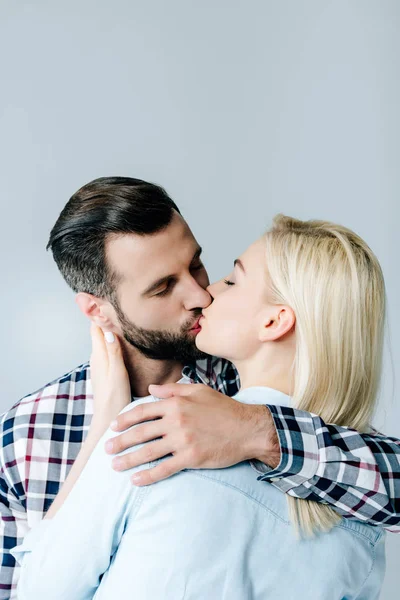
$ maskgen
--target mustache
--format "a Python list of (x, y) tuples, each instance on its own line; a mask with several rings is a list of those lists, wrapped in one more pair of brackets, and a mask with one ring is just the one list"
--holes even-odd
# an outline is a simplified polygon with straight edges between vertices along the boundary
[(188, 330), (192, 329), (196, 322), (202, 314), (202, 310), (201, 308), (197, 308), (192, 310), (192, 317), (188, 319), (186, 323), (183, 325), (182, 330), (183, 332), (187, 332)]

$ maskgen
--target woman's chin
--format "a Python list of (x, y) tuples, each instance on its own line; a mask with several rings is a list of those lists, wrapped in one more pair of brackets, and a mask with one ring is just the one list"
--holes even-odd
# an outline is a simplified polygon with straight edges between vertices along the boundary
[(211, 349), (206, 346), (210, 346), (207, 343), (207, 337), (203, 331), (202, 328), (199, 333), (196, 336), (195, 343), (197, 348), (202, 351), (206, 353), (210, 353), (209, 350)]
[(223, 347), (223, 343), (221, 346), (221, 340), (215, 339), (212, 333), (209, 335), (208, 326), (205, 330), (201, 329), (199, 333), (196, 335), (195, 342), (196, 347), (201, 351), (207, 354), (212, 356), (226, 359), (231, 360), (226, 354), (228, 354), (227, 349)]

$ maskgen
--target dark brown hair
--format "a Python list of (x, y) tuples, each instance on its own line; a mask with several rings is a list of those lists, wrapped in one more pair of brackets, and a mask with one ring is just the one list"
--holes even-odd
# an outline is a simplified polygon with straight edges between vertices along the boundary
[(126, 177), (103, 177), (92, 181), (79, 189), (70, 199), (60, 214), (52, 229), (46, 249), (51, 249), (55, 262), (68, 285), (76, 292), (86, 292), (98, 297), (105, 298), (113, 302), (118, 278), (117, 274), (112, 272), (107, 263), (105, 252), (105, 242), (109, 236), (121, 234), (151, 235), (167, 227), (173, 217), (174, 211), (180, 214), (180, 210), (162, 187), (142, 180)]

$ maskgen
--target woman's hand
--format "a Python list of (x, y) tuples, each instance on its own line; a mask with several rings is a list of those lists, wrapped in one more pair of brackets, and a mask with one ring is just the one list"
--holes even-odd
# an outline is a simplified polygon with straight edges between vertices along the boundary
[(101, 328), (92, 323), (91, 327), (92, 347), (92, 353), (90, 359), (91, 379), (94, 397), (92, 425), (105, 429), (109, 426), (110, 422), (117, 417), (121, 410), (131, 402), (131, 392), (129, 376), (124, 363), (120, 342), (117, 335), (108, 333), (107, 337), (115, 341), (107, 341)]
[(113, 343), (106, 342), (103, 332), (100, 328), (91, 324), (92, 352), (90, 360), (91, 376), (94, 398), (94, 413), (88, 433), (75, 461), (70, 470), (66, 479), (44, 518), (51, 518), (57, 513), (77, 481), (99, 440), (108, 428), (111, 422), (127, 404), (131, 403), (131, 394), (129, 377), (125, 366), (119, 341), (115, 333)]

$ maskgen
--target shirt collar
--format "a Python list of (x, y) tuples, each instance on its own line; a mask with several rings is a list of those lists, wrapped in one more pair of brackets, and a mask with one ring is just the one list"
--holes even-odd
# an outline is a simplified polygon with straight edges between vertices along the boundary
[(264, 386), (255, 386), (241, 389), (234, 397), (234, 399), (247, 404), (270, 404), (291, 407), (291, 397), (278, 390)]
[(210, 379), (207, 375), (206, 371), (199, 367), (199, 362), (193, 364), (185, 365), (182, 370), (182, 375), (190, 379), (192, 383), (201, 383), (209, 386)]

